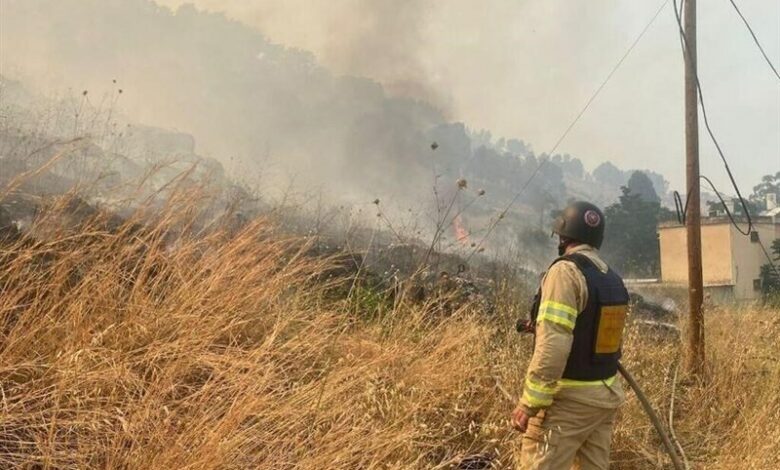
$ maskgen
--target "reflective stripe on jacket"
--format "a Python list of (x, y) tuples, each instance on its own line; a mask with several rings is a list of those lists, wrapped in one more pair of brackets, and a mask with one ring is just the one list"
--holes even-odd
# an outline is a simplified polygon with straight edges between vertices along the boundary
[[(569, 399), (588, 405), (606, 408), (616, 408), (625, 400), (620, 381), (613, 377), (605, 380), (585, 381), (562, 379), (563, 374), (573, 342), (573, 331), (578, 313), (584, 310), (588, 301), (588, 287), (584, 276), (572, 261), (559, 261), (552, 266), (542, 280), (541, 298), (536, 327), (536, 344), (528, 369), (520, 405), (528, 415), (534, 415), (541, 409), (549, 407), (555, 399)], [(595, 249), (586, 245), (579, 245), (567, 253), (580, 253), (592, 260), (599, 270), (606, 272), (608, 268)]]

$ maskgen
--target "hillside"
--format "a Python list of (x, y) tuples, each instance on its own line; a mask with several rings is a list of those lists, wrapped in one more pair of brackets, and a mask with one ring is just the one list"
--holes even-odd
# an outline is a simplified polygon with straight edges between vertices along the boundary
[[(472, 190), (485, 189), (486, 195), (470, 205), (463, 217), (467, 230), (480, 238), (496, 215), (506, 207), (534, 173), (538, 173), (511, 208), (510, 214), (496, 231), (493, 247), (512, 242), (519, 224), (535, 226), (570, 197), (589, 198), (603, 205), (614, 201), (630, 173), (616, 168), (618, 175), (600, 179), (586, 170), (576, 156), (543, 154), (519, 138), (501, 138), (447, 119), (442, 112), (426, 102), (388, 95), (380, 84), (360, 77), (336, 76), (320, 65), (311, 54), (269, 42), (261, 33), (219, 15), (203, 13), (187, 5), (173, 12), (148, 0), (5, 0), (0, 38), (5, 46), (2, 60), (6, 70), (16, 70), (27, 85), (60, 93), (69, 88), (75, 109), (83, 100), (98, 108), (119, 111), (135, 123), (171, 129), (194, 136), (199, 154), (219, 160), (230, 176), (253, 186), (261, 184), (269, 191), (282, 192), (292, 179), (300, 190), (316, 188), (335, 204), (374, 200), (392, 201), (395, 210), (403, 212), (409, 207), (429, 215), (437, 210), (431, 188), (436, 183), (445, 194), (459, 177), (468, 181)], [(663, 177), (654, 178), (658, 194), (666, 194)]]

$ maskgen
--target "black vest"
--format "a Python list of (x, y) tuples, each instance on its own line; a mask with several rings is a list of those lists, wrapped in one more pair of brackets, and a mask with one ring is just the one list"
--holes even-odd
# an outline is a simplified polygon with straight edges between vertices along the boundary
[[(586, 279), (588, 291), (588, 301), (584, 310), (578, 314), (573, 333), (573, 343), (562, 378), (584, 381), (604, 380), (617, 374), (618, 361), (621, 356), (621, 344), (629, 300), (629, 295), (620, 276), (610, 269), (603, 274), (586, 255), (575, 253), (557, 258), (551, 265), (564, 260), (574, 262)], [(532, 320), (534, 325), (538, 314), (539, 304), (537, 298), (532, 310)]]

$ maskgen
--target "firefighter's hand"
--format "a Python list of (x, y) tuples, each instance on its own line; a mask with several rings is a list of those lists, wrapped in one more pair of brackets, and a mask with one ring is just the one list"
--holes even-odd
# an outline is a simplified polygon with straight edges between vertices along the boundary
[(516, 324), (516, 330), (520, 333), (535, 333), (535, 324), (530, 320), (519, 319)]
[(521, 407), (517, 407), (512, 413), (511, 418), (511, 423), (513, 428), (519, 432), (523, 433), (527, 430), (528, 422), (530, 417), (525, 413)]

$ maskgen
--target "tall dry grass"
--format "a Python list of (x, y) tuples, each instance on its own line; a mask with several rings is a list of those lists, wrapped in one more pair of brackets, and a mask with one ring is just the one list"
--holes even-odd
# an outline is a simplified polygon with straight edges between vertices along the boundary
[[(466, 457), (477, 455), (497, 468), (512, 468), (519, 441), (505, 420), (512, 406), (496, 388), (496, 381), (518, 394), (530, 348), (529, 340), (512, 332), (517, 306), (505, 299), (491, 316), (467, 306), (443, 316), (432, 304), (372, 301), (327, 276), (330, 261), (306, 256), (306, 242), (279, 234), (268, 221), (258, 220), (238, 229), (226, 221), (203, 228), (197, 209), (183, 198), (164, 207), (143, 211), (120, 224), (100, 212), (83, 219), (66, 214), (69, 204), (57, 204), (40, 214), (26, 239), (0, 242), (0, 400), (0, 468), (269, 468), (273, 469), (454, 468)], [(672, 339), (653, 339), (633, 327), (628, 337), (626, 362), (663, 414), (668, 412), (672, 381), (675, 387), (675, 430), (695, 468), (778, 468), (780, 464), (780, 370), (776, 340), (780, 329), (779, 313), (757, 309), (712, 313), (708, 319), (709, 375), (706, 382), (694, 383), (681, 376), (672, 380), (678, 347)], [(634, 399), (628, 399), (615, 432), (613, 468), (638, 469), (666, 465), (658, 441)]]

